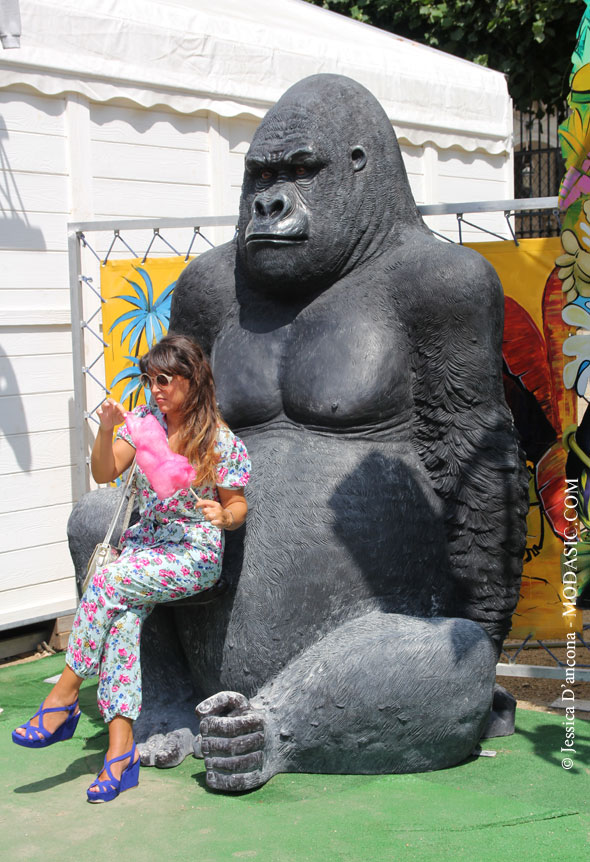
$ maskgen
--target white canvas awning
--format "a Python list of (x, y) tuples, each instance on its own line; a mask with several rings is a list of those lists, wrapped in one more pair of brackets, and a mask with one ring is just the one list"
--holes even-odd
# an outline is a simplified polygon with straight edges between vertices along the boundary
[(96, 102), (123, 100), (149, 108), (159, 104), (184, 114), (207, 109), (227, 118), (245, 114), (260, 118), (292, 83), (310, 74), (325, 72), (347, 74), (367, 86), (382, 103), (402, 141), (421, 146), (430, 141), (441, 149), (452, 147), (495, 154), (509, 151), (512, 126), (511, 106), (504, 75), (296, 0), (216, 0), (214, 7), (210, 0), (21, 0), (22, 33), (20, 50), (0, 54), (0, 87), (26, 85), (45, 95), (79, 93)]

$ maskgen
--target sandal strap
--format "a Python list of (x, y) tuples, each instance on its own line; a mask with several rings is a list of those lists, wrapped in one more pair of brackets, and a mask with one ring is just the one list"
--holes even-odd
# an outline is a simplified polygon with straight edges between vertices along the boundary
[[(21, 726), (25, 731), (25, 737), (32, 740), (41, 738), (46, 739), (53, 735), (45, 727), (43, 717), (45, 713), (64, 712), (69, 712), (65, 720), (66, 722), (71, 716), (78, 705), (78, 697), (75, 702), (69, 706), (61, 707), (44, 707), (40, 706), (36, 713), (26, 722)], [(39, 716), (39, 726), (32, 726), (30, 721)], [(36, 738), (31, 734), (37, 733)]]
[[(115, 763), (129, 758), (129, 765), (133, 764), (136, 748), (135, 743), (133, 743), (132, 747), (129, 751), (122, 755), (111, 759), (108, 762), (105, 757), (103, 768), (106, 772), (112, 782), (119, 783), (120, 779), (114, 778), (111, 769), (111, 765)], [(106, 783), (102, 781), (101, 784)]]
[[(111, 790), (116, 789), (116, 786), (119, 782), (115, 779), (100, 780), (96, 778), (89, 787), (89, 791), (96, 792), (97, 795), (103, 794)], [(97, 788), (97, 791), (92, 791), (93, 788)]]
[(135, 757), (135, 741), (130, 749), (118, 757), (111, 757), (110, 761), (105, 758), (101, 772), (104, 771), (110, 777), (100, 780), (97, 776), (87, 790), (92, 790), (93, 786), (98, 788), (98, 793), (105, 793), (110, 790), (114, 789), (112, 785), (116, 786), (121, 783), (121, 779), (115, 777), (111, 771), (111, 764), (116, 763), (120, 760), (127, 760), (129, 757), (129, 767), (133, 764)]

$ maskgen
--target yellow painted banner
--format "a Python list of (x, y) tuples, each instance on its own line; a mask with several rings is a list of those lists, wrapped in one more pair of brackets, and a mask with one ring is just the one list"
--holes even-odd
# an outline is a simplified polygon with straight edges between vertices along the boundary
[(518, 247), (512, 242), (491, 242), (470, 244), (493, 265), (502, 283), (505, 295), (505, 317), (503, 347), (505, 392), (528, 460), (530, 508), (527, 523), (527, 538), (520, 600), (513, 618), (512, 637), (525, 637), (530, 634), (537, 638), (564, 637), (566, 632), (582, 631), (582, 612), (564, 603), (562, 573), (563, 535), (569, 524), (564, 518), (566, 493), (565, 468), (567, 454), (562, 445), (563, 430), (577, 422), (577, 394), (563, 385), (563, 369), (569, 358), (564, 356), (561, 345), (573, 330), (564, 323), (561, 314), (564, 303), (561, 279), (557, 276), (555, 260), (561, 253), (560, 238), (520, 239)]
[(138, 359), (167, 332), (169, 322), (171, 297), (177, 278), (188, 263), (183, 257), (168, 258), (151, 258), (142, 264), (138, 259), (108, 261), (101, 269), (101, 295), (106, 302), (102, 304), (103, 337), (108, 346), (104, 348), (105, 381), (112, 397), (131, 408), (145, 401), (145, 393), (139, 382)]

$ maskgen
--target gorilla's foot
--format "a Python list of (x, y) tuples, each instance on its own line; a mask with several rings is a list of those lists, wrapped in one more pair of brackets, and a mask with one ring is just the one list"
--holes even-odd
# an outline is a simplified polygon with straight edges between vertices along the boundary
[(134, 726), (134, 734), (142, 765), (168, 768), (180, 764), (186, 756), (193, 753), (193, 746), (197, 730), (197, 721), (195, 720), (194, 709), (187, 701), (180, 700), (174, 703), (158, 701), (142, 711)]
[(138, 743), (136, 747), (139, 754), (142, 766), (154, 766), (156, 753), (163, 742), (165, 738), (165, 734), (155, 734), (142, 743)]
[(270, 759), (265, 754), (265, 728), (262, 714), (253, 708), (247, 699), (240, 693), (223, 691), (200, 703), (195, 710), (200, 720), (200, 750), (205, 760), (207, 785), (213, 789), (234, 792), (247, 791), (263, 785), (276, 772), (270, 766)]
[(179, 765), (188, 755), (193, 753), (195, 734), (188, 728), (181, 728), (165, 734), (155, 734), (147, 739), (145, 743), (138, 744), (137, 748), (140, 755), (142, 766), (155, 766), (161, 768), (169, 768)]

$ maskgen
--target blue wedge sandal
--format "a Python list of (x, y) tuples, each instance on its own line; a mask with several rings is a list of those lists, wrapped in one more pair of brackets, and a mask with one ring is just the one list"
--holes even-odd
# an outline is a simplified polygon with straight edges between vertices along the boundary
[[(88, 801), (92, 803), (108, 802), (114, 799), (121, 793), (138, 785), (140, 764), (140, 757), (134, 762), (136, 747), (134, 742), (132, 749), (125, 754), (107, 761), (105, 755), (103, 770), (108, 774), (108, 779), (102, 781), (97, 777), (87, 791)], [(119, 780), (114, 777), (110, 765), (129, 758), (129, 764), (123, 771)]]
[[(18, 734), (15, 729), (12, 733), (12, 741), (18, 745), (31, 748), (43, 748), (58, 742), (70, 739), (74, 735), (81, 713), (74, 714), (78, 706), (78, 698), (71, 706), (63, 707), (45, 708), (41, 705), (35, 715), (19, 728), (25, 729), (25, 736)], [(45, 728), (43, 718), (46, 713), (67, 712), (67, 716), (64, 722), (52, 733)], [(31, 725), (32, 720), (39, 716), (39, 726)]]

